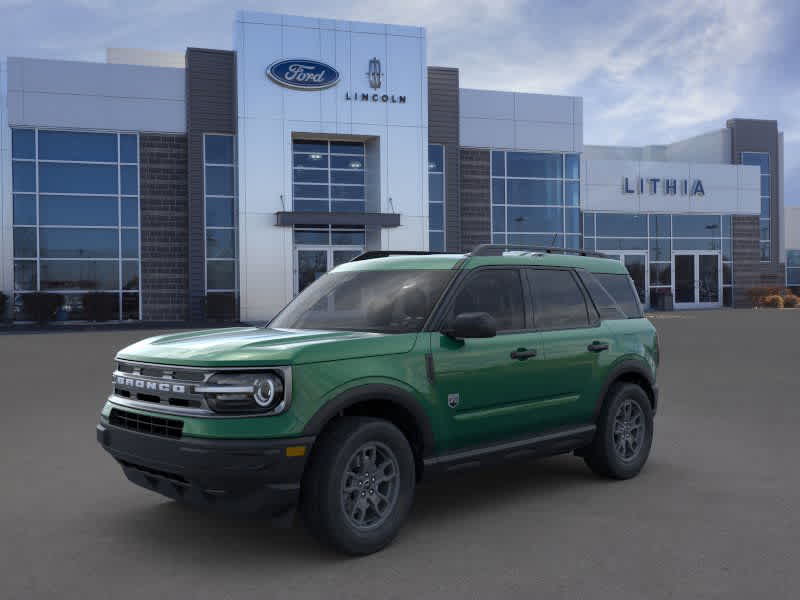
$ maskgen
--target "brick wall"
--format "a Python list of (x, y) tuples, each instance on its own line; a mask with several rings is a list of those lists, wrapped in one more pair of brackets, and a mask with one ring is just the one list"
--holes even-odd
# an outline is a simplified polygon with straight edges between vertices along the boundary
[(188, 316), (188, 239), (187, 144), (186, 135), (140, 134), (140, 177), (141, 227), (142, 311), (144, 320), (157, 321), (185, 321)]
[(461, 251), (469, 251), (481, 243), (491, 243), (490, 157), (490, 152), (486, 150), (462, 149), (460, 155), (460, 169), (461, 183), (460, 187), (461, 205)]
[(781, 288), (785, 287), (785, 271), (779, 262), (776, 269), (772, 263), (760, 263), (759, 232), (759, 216), (733, 216), (733, 273), (734, 283), (733, 294), (734, 306), (738, 308), (751, 307), (751, 302), (747, 294), (748, 289), (755, 287), (770, 287)]

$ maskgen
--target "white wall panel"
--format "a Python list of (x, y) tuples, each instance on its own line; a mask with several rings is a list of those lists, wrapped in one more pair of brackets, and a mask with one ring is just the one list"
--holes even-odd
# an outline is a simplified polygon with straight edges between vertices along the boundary
[(485, 90), (460, 89), (459, 108), (460, 116), (467, 118), (474, 117), (492, 119), (514, 119), (514, 94), (510, 92), (497, 92)]
[(460, 117), (460, 145), (464, 147), (493, 148), (513, 148), (515, 136), (514, 120), (496, 120), (484, 118), (476, 118)]
[(565, 151), (574, 151), (573, 125), (569, 123), (561, 123), (534, 121), (522, 121), (516, 120), (514, 124), (514, 148), (522, 150), (536, 150), (560, 152)]

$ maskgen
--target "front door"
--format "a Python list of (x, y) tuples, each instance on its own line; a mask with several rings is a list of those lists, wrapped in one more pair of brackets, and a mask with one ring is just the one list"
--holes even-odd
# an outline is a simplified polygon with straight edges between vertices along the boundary
[(674, 304), (675, 308), (714, 308), (722, 306), (720, 256), (719, 252), (682, 252), (673, 254), (673, 282)]
[(295, 295), (333, 268), (348, 261), (362, 253), (362, 249), (358, 247), (328, 246), (313, 247), (303, 246), (295, 249), (295, 272), (294, 289)]
[(623, 251), (619, 252), (608, 253), (608, 257), (620, 260), (626, 267), (633, 281), (642, 306), (645, 307), (648, 305), (648, 296), (647, 292), (648, 282), (648, 264), (647, 253), (640, 251)]

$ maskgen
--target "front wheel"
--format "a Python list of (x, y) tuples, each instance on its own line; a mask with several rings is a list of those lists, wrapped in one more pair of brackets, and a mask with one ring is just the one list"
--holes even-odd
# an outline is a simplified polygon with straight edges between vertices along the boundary
[(301, 507), (305, 522), (313, 534), (321, 541), (344, 553), (355, 555), (365, 555), (380, 550), (393, 540), (409, 512), (413, 499), (415, 480), (415, 464), (413, 454), (406, 438), (395, 426), (385, 420), (363, 417), (343, 417), (323, 433), (316, 445), (303, 483)]
[(640, 386), (630, 383), (617, 383), (609, 391), (600, 414), (596, 435), (591, 445), (585, 450), (584, 459), (588, 466), (596, 473), (602, 476), (618, 479), (630, 479), (640, 472), (648, 458), (652, 442), (653, 432), (653, 421), (652, 410), (648, 395)]

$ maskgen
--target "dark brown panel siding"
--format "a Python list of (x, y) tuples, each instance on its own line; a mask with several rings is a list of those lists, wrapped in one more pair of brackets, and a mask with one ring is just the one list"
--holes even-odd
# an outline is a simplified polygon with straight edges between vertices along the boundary
[(732, 228), (733, 260), (733, 279), (734, 283), (733, 294), (734, 306), (738, 308), (745, 308), (751, 305), (747, 294), (747, 290), (761, 285), (761, 270), (759, 242), (759, 218), (755, 216), (733, 216)]
[(490, 160), (490, 154), (489, 150), (462, 149), (460, 153), (461, 183), (461, 226), (462, 230), (461, 245), (461, 251), (469, 251), (480, 244), (491, 242)]

